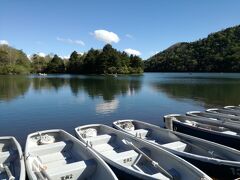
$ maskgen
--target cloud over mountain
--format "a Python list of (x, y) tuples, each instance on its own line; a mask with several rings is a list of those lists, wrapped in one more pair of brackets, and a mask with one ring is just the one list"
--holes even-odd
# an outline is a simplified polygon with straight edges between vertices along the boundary
[(128, 48), (123, 51), (130, 55), (134, 55), (139, 56), (141, 55), (141, 52), (140, 51), (129, 48)]
[(6, 40), (0, 40), (0, 45), (9, 45), (9, 42)]
[(113, 32), (112, 32), (105, 30), (95, 30), (93, 34), (96, 39), (100, 41), (102, 41), (106, 43), (117, 43), (120, 41), (120, 37), (119, 39), (118, 35)]

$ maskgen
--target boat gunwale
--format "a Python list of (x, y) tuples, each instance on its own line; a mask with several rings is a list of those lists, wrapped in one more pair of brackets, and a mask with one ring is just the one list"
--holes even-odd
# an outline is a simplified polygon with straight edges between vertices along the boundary
[[(230, 147), (217, 143), (193, 136), (179, 132), (168, 129), (164, 129), (156, 125), (144, 122), (137, 120), (131, 119), (127, 119), (125, 120), (118, 120), (113, 122), (114, 126), (116, 126), (116, 128), (120, 130), (120, 128), (123, 130), (121, 131), (127, 132), (127, 131), (123, 129), (117, 125), (115, 125), (117, 122), (118, 121), (122, 122), (130, 120), (130, 121), (134, 122), (141, 123), (148, 126), (152, 126), (160, 131), (170, 132), (171, 133), (178, 136), (178, 135), (191, 139), (212, 145), (220, 148), (224, 148), (224, 150), (233, 151), (229, 153), (239, 153), (239, 157), (240, 155), (240, 151), (236, 149)], [(162, 148), (166, 149), (171, 152), (178, 155), (179, 156), (185, 156), (185, 155), (189, 158), (193, 157), (195, 159), (199, 158), (204, 161), (207, 162), (217, 164), (219, 165), (224, 164), (235, 165), (240, 167), (240, 161), (234, 161), (221, 159), (208, 157), (207, 156), (199, 155), (183, 151), (183, 152), (175, 150), (165, 147), (158, 143), (154, 145), (156, 145), (160, 146)], [(136, 138), (138, 138), (151, 143), (151, 142), (146, 139), (143, 139), (139, 137)], [(136, 136), (130, 133), (127, 134), (129, 134), (135, 137), (137, 137)]]

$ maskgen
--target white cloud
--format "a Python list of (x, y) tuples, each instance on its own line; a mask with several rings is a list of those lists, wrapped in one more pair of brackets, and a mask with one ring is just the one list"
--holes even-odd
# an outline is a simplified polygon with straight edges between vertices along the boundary
[(62, 38), (58, 37), (56, 38), (57, 40), (58, 41), (70, 44), (75, 44), (85, 46), (85, 43), (81, 40), (73, 40), (69, 38), (65, 39), (67, 38)]
[(95, 30), (93, 34), (97, 40), (102, 41), (106, 43), (117, 43), (121, 40), (120, 39), (117, 34), (116, 34), (113, 32), (112, 32), (105, 30)]
[(123, 51), (130, 55), (134, 55), (139, 56), (141, 55), (141, 52), (140, 51), (129, 48), (127, 49), (126, 49)]
[(40, 53), (36, 53), (41, 57), (45, 57), (46, 55), (46, 54), (42, 52), (38, 52)]
[(125, 36), (130, 39), (133, 39), (133, 36), (130, 34), (126, 34)]
[(60, 58), (65, 59), (69, 59), (70, 57), (70, 55), (66, 55), (68, 56), (59, 56)]
[(0, 45), (9, 45), (9, 42), (6, 40), (0, 40)]

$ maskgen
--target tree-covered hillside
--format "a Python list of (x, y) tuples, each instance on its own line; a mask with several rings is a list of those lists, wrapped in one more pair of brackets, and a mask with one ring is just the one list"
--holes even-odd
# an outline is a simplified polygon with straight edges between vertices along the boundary
[(0, 74), (24, 74), (29, 73), (31, 68), (31, 64), (28, 58), (25, 53), (21, 50), (18, 50), (7, 45), (0, 45)]
[(240, 26), (236, 26), (214, 33), (210, 34), (207, 38), (203, 39), (190, 43), (178, 43), (163, 51), (153, 56), (146, 61), (145, 62), (145, 71), (154, 72), (240, 72)]
[(21, 50), (18, 50), (7, 45), (0, 45), (0, 74), (18, 74), (41, 73), (61, 73), (84, 74), (113, 74), (117, 73), (120, 74), (143, 73), (143, 62), (141, 58), (137, 56), (129, 55), (124, 52), (120, 52), (115, 49), (109, 44), (107, 44), (100, 50), (90, 49), (87, 53), (79, 54), (75, 51), (71, 54), (70, 59), (62, 59), (57, 55), (48, 55), (44, 57), (34, 54), (28, 59), (27, 55)]
[(115, 49), (109, 44), (108, 44), (104, 46), (102, 50), (97, 50), (91, 49), (85, 54), (81, 55), (76, 52), (73, 52), (70, 57), (69, 62), (67, 65), (67, 72), (71, 73), (92, 74), (113, 74), (117, 73), (121, 74), (138, 73), (142, 73), (143, 71), (143, 63), (141, 58), (137, 56), (130, 55), (130, 56), (123, 52), (118, 51)]

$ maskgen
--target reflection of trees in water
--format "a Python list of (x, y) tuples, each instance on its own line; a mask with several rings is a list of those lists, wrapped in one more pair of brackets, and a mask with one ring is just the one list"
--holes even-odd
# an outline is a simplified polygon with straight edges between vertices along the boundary
[(71, 78), (69, 81), (71, 89), (74, 95), (78, 95), (78, 93), (82, 90), (83, 90), (88, 93), (89, 96), (93, 98), (97, 96), (102, 96), (104, 100), (113, 100), (115, 96), (121, 94), (121, 95), (125, 95), (130, 92), (137, 92), (140, 90), (141, 86), (141, 80), (137, 79), (120, 79), (105, 77), (103, 78), (87, 78), (83, 79), (77, 78)]
[(29, 78), (26, 76), (2, 76), (0, 79), (0, 100), (9, 100), (15, 98), (20, 95), (23, 95), (29, 88), (30, 84), (32, 84), (32, 89), (37, 91), (44, 89), (48, 90), (53, 89), (58, 90), (64, 86), (69, 86), (73, 94), (77, 96), (80, 91), (84, 91), (92, 98), (98, 96), (102, 96), (104, 100), (113, 100), (115, 96), (120, 94), (122, 95), (131, 94), (139, 91), (141, 87), (141, 80), (138, 78), (122, 78), (124, 79), (118, 78), (107, 77), (83, 76), (74, 77), (69, 78), (57, 77), (43, 78), (35, 77)]
[(128, 92), (128, 93), (137, 92), (141, 87), (141, 81), (138, 79), (118, 79), (110, 77), (104, 77), (98, 78), (100, 77), (88, 76), (77, 77), (72, 76), (74, 77), (68, 78), (34, 78), (32, 79), (33, 83), (33, 89), (37, 90), (46, 89), (51, 89), (53, 88), (57, 90), (62, 87), (65, 86), (70, 86), (72, 92), (76, 97), (80, 91), (84, 91), (84, 92), (88, 93), (89, 96), (93, 98), (97, 96), (102, 96), (104, 100), (113, 100), (115, 95), (121, 94), (124, 95)]
[(152, 84), (152, 87), (157, 90), (165, 93), (171, 97), (176, 98), (183, 99), (187, 99), (194, 100), (205, 103), (206, 107), (208, 106), (215, 105), (223, 106), (224, 105), (238, 105), (240, 101), (240, 95), (239, 97), (240, 87), (240, 80), (234, 80), (228, 79), (228, 80), (217, 82), (217, 80), (213, 81), (208, 81), (205, 83), (201, 81), (205, 81), (206, 80), (202, 80), (198, 82), (190, 83), (158, 83)]
[(18, 97), (19, 96), (23, 96), (28, 90), (30, 86), (30, 79), (26, 76), (0, 76), (0, 101), (9, 101)]
[(55, 89), (57, 92), (57, 90), (65, 85), (67, 85), (67, 79), (63, 78), (32, 78), (32, 85), (34, 90), (49, 89)]

